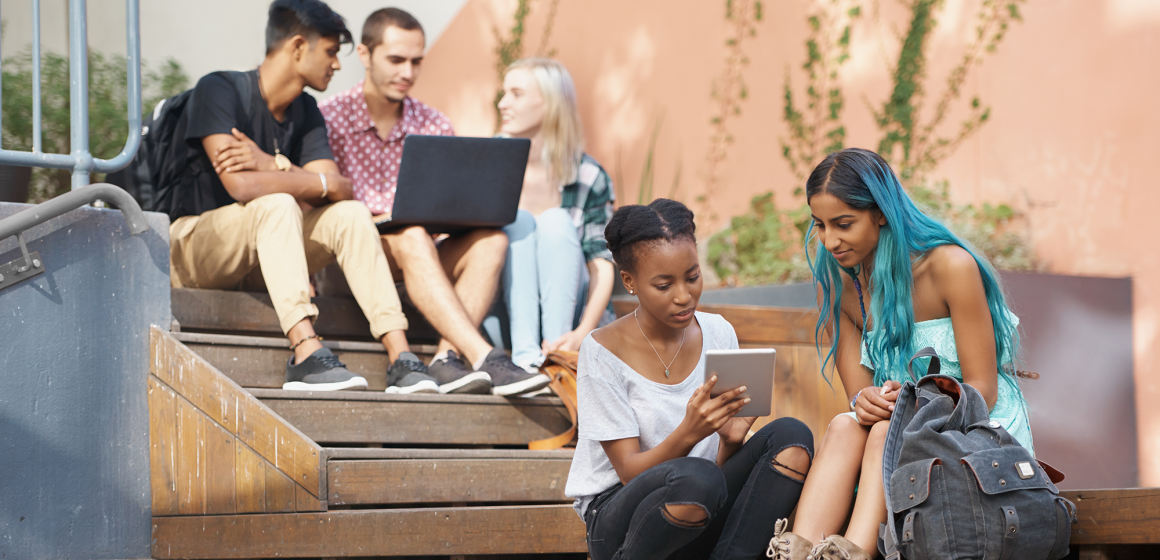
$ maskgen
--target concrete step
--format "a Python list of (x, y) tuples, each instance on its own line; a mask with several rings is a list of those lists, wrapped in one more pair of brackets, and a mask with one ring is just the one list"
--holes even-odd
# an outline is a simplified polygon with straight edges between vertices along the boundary
[(574, 450), (543, 451), (476, 449), (419, 449), (325, 448), (324, 452), (327, 457), (328, 503), (331, 508), (358, 505), (515, 503), (571, 503), (563, 494)]
[[(285, 366), (291, 355), (288, 339), (281, 337), (267, 337), (188, 332), (179, 332), (172, 335), (242, 387), (258, 388), (281, 388), (285, 378)], [(382, 345), (376, 342), (339, 341), (325, 340), (321, 343), (332, 350), (347, 366), (351, 371), (366, 378), (369, 385), (368, 390), (382, 392), (386, 387), (386, 371), (389, 364), (389, 358)], [(434, 354), (435, 346), (414, 344), (411, 349), (425, 362)]]
[(323, 444), (378, 444), (415, 446), (526, 446), (528, 442), (553, 436), (563, 432), (571, 426), (570, 418), (560, 399), (553, 397), (502, 397), (487, 395), (400, 395), (369, 391), (313, 392), (272, 389), (251, 389), (251, 393), (279, 415), (316, 442)]

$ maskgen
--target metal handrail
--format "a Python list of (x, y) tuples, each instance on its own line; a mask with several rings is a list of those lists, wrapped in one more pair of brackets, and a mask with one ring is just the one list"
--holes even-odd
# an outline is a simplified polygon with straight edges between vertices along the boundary
[(111, 202), (119, 208), (124, 216), (132, 235), (138, 235), (150, 229), (144, 214), (136, 200), (128, 193), (119, 187), (108, 183), (97, 183), (78, 190), (74, 190), (0, 220), (0, 240), (17, 235), (41, 223), (98, 200)]
[(93, 158), (89, 150), (88, 106), (88, 53), (86, 0), (69, 0), (70, 96), (71, 154), (47, 154), (41, 152), (41, 138), (40, 125), (41, 113), (39, 73), (40, 59), (40, 0), (33, 0), (33, 53), (34, 57), (33, 98), (33, 152), (26, 152), (0, 149), (0, 164), (65, 169), (72, 169), (72, 188), (77, 189), (88, 185), (90, 172), (110, 173), (121, 169), (128, 165), (138, 150), (141, 139), (141, 81), (139, 15), (139, 0), (126, 0), (127, 24), (127, 59), (128, 137), (122, 152), (110, 160)]

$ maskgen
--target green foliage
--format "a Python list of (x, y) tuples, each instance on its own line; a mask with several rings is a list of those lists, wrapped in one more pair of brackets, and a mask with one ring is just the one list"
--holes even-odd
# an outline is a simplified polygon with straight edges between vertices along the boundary
[(807, 57), (802, 66), (808, 77), (805, 92), (805, 108), (797, 105), (788, 70), (783, 87), (783, 118), (789, 131), (789, 136), (780, 140), (782, 155), (796, 176), (803, 181), (810, 170), (825, 154), (843, 149), (846, 133), (841, 117), (845, 102), (838, 79), (840, 68), (850, 57), (851, 24), (861, 16), (862, 10), (858, 2), (850, 0), (830, 0), (830, 5), (821, 7), (807, 17), (810, 32), (806, 40)]
[(795, 282), (806, 281), (811, 277), (801, 247), (801, 237), (804, 227), (808, 225), (809, 215), (808, 208), (789, 211), (777, 209), (771, 192), (752, 198), (749, 213), (732, 218), (730, 227), (712, 236), (708, 243), (708, 260), (719, 278), (730, 285)]
[[(107, 159), (116, 156), (124, 146), (128, 134), (127, 107), (127, 70), (124, 58), (119, 56), (108, 57), (92, 50), (89, 57), (89, 147), (93, 157)], [(32, 151), (32, 60), (30, 48), (4, 60), (2, 89), (3, 145), (7, 150)], [(42, 54), (41, 69), (42, 121), (42, 148), (45, 153), (70, 153), (69, 69), (67, 57), (50, 52)], [(160, 100), (179, 93), (188, 87), (188, 78), (178, 63), (170, 58), (155, 70), (142, 66), (143, 113), (151, 110)], [(40, 202), (68, 191), (71, 187), (70, 170), (35, 168), (30, 189), (29, 202)]]
[[(517, 6), (513, 16), (513, 24), (506, 37), (496, 26), (492, 29), (496, 42), (495, 54), (496, 58), (496, 69), (500, 87), (497, 91), (493, 105), (496, 112), (496, 130), (500, 129), (501, 121), (498, 105), (503, 96), (502, 83), (506, 69), (514, 62), (524, 57), (524, 36), (526, 32), (526, 21), (531, 12), (531, 5), (533, 0), (518, 0)], [(549, 10), (544, 32), (536, 56), (554, 57), (555, 50), (549, 50), (547, 46), (554, 26), (554, 22), (557, 12), (559, 0), (552, 0)]]
[[(937, 134), (958, 99), (971, 68), (980, 63), (985, 53), (994, 52), (1013, 21), (1021, 21), (1019, 6), (1024, 0), (983, 0), (974, 38), (948, 76), (944, 91), (927, 118), (924, 110), (928, 39), (937, 23), (935, 16), (945, 0), (909, 0), (910, 20), (896, 64), (892, 68), (892, 93), (873, 114), (882, 135), (877, 151), (889, 161), (916, 202), (943, 221), (1001, 269), (1024, 270), (1037, 268), (1035, 256), (1025, 240), (1020, 214), (1008, 204), (959, 205), (952, 202), (947, 181), (932, 184), (927, 175), (991, 117), (990, 108), (974, 97), (967, 104), (968, 117), (949, 138)], [(838, 78), (840, 67), (850, 58), (851, 21), (861, 16), (861, 7), (853, 0), (832, 0), (806, 19), (810, 32), (806, 40), (806, 107), (797, 106), (788, 73), (784, 88), (784, 113), (789, 135), (781, 141), (782, 155), (798, 179), (802, 181), (825, 154), (844, 148), (845, 130), (841, 117), (845, 101)], [(709, 257), (720, 278), (731, 284), (783, 282), (809, 278), (804, 271), (804, 236), (809, 207), (802, 206), (795, 210), (778, 210), (773, 206), (772, 193), (755, 198), (748, 213), (733, 220), (730, 228), (711, 238)], [(799, 186), (794, 195), (803, 194)]]

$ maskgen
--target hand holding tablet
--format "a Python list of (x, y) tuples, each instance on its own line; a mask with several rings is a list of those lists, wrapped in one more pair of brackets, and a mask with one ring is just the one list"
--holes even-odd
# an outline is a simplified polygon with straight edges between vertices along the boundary
[(706, 357), (705, 380), (707, 381), (716, 373), (717, 381), (712, 390), (711, 398), (729, 391), (745, 385), (748, 390), (742, 395), (751, 399), (735, 416), (740, 417), (758, 417), (769, 416), (772, 412), (772, 394), (776, 351), (770, 347), (765, 349), (707, 350)]

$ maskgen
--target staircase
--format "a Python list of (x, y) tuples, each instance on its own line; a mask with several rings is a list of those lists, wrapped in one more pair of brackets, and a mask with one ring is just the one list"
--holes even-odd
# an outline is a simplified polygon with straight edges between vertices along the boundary
[[(281, 390), (285, 362), (291, 354), (266, 297), (260, 294), (173, 289), (174, 331), (152, 329), (149, 393), (154, 558), (381, 557), (555, 554), (585, 557), (584, 526), (563, 494), (573, 451), (528, 451), (527, 442), (563, 433), (571, 424), (562, 403), (554, 397), (499, 397), (484, 395), (397, 395), (384, 393), (387, 356), (380, 344), (366, 340), (367, 323), (352, 301), (316, 298), (321, 320), (315, 325), (326, 345), (355, 372), (367, 378), (370, 388), (363, 392), (306, 392)], [(405, 304), (416, 333), (425, 332), (420, 316)], [(430, 357), (434, 346), (413, 345), (418, 354)]]

